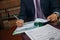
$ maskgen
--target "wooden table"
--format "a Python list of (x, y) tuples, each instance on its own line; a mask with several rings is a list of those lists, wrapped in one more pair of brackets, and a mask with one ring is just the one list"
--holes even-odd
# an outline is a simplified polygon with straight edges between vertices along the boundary
[(22, 40), (22, 39), (21, 35), (12, 35), (13, 31), (17, 28), (15, 27), (10, 27), (12, 28), (1, 30), (0, 31), (0, 40)]

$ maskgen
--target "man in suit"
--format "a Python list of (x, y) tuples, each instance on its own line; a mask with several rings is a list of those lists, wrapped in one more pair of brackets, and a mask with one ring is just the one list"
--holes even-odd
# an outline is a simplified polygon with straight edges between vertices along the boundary
[[(43, 18), (47, 19), (47, 20), (50, 20), (51, 22), (56, 22), (58, 20), (58, 17), (60, 12), (60, 6), (59, 6), (59, 3), (57, 2), (57, 0), (39, 0), (40, 3), (40, 7), (37, 7), (38, 4), (37, 4), (38, 2), (36, 2), (36, 0), (21, 0), (21, 8), (20, 9), (21, 11), (20, 11), (19, 18), (21, 19), (16, 21), (16, 24), (17, 26), (22, 26), (23, 25), (24, 21), (31, 21), (34, 20), (35, 18), (38, 18), (38, 17), (36, 17), (39, 12), (40, 14), (38, 16), (41, 16), (42, 14)], [(40, 17), (39, 18), (40, 18)]]

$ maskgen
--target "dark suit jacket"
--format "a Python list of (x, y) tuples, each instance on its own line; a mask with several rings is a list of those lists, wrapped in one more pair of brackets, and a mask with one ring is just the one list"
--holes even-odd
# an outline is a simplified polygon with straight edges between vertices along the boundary
[[(19, 17), (21, 19), (30, 21), (34, 20), (35, 10), (33, 0), (21, 0), (21, 5)], [(50, 15), (52, 13), (56, 11), (56, 12), (60, 12), (60, 7), (57, 1), (58, 0), (40, 0), (41, 2), (40, 1), (41, 7), (41, 8), (45, 16), (46, 17)]]

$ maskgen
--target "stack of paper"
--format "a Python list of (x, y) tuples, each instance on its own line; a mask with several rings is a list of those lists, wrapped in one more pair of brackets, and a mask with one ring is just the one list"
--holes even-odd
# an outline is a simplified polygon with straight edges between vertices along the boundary
[(35, 21), (32, 21), (24, 23), (23, 27), (17, 27), (15, 31), (14, 30), (13, 35), (22, 33), (28, 30), (30, 30), (36, 28), (34, 25), (34, 22), (38, 22), (36, 21), (41, 22), (45, 22), (44, 23), (48, 21), (49, 20), (38, 18), (36, 19), (35, 20)]
[(60, 30), (55, 28), (56, 27), (50, 26), (52, 25), (47, 24), (41, 27), (36, 27), (34, 26), (34, 22), (38, 22), (36, 21), (41, 22), (48, 22), (48, 20), (41, 19), (37, 19), (34, 21), (28, 22), (23, 25), (23, 27), (19, 28), (21, 27), (17, 27), (15, 31), (14, 30), (13, 35), (18, 34), (25, 32), (30, 39), (33, 40), (60, 40)]
[(48, 24), (42, 27), (38, 27), (34, 29), (26, 31), (25, 32), (31, 40), (60, 40), (60, 30), (55, 28), (52, 26)]
[(23, 27), (17, 27), (13, 33), (13, 35), (22, 33), (28, 30), (30, 30), (36, 28), (34, 25), (34, 22), (38, 22), (36, 21), (40, 22), (45, 22), (43, 23), (48, 22), (48, 20), (39, 18), (38, 18), (36, 19), (35, 20), (35, 21), (32, 21), (24, 23)]

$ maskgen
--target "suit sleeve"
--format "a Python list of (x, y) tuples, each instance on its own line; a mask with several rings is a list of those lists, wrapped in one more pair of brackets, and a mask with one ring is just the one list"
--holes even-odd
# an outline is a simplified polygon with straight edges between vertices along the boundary
[(25, 0), (21, 0), (20, 5), (20, 12), (18, 17), (21, 19), (25, 20), (26, 18), (26, 11)]
[(59, 12), (60, 14), (60, 3), (59, 5), (58, 0), (50, 0), (51, 6), (51, 12)]

